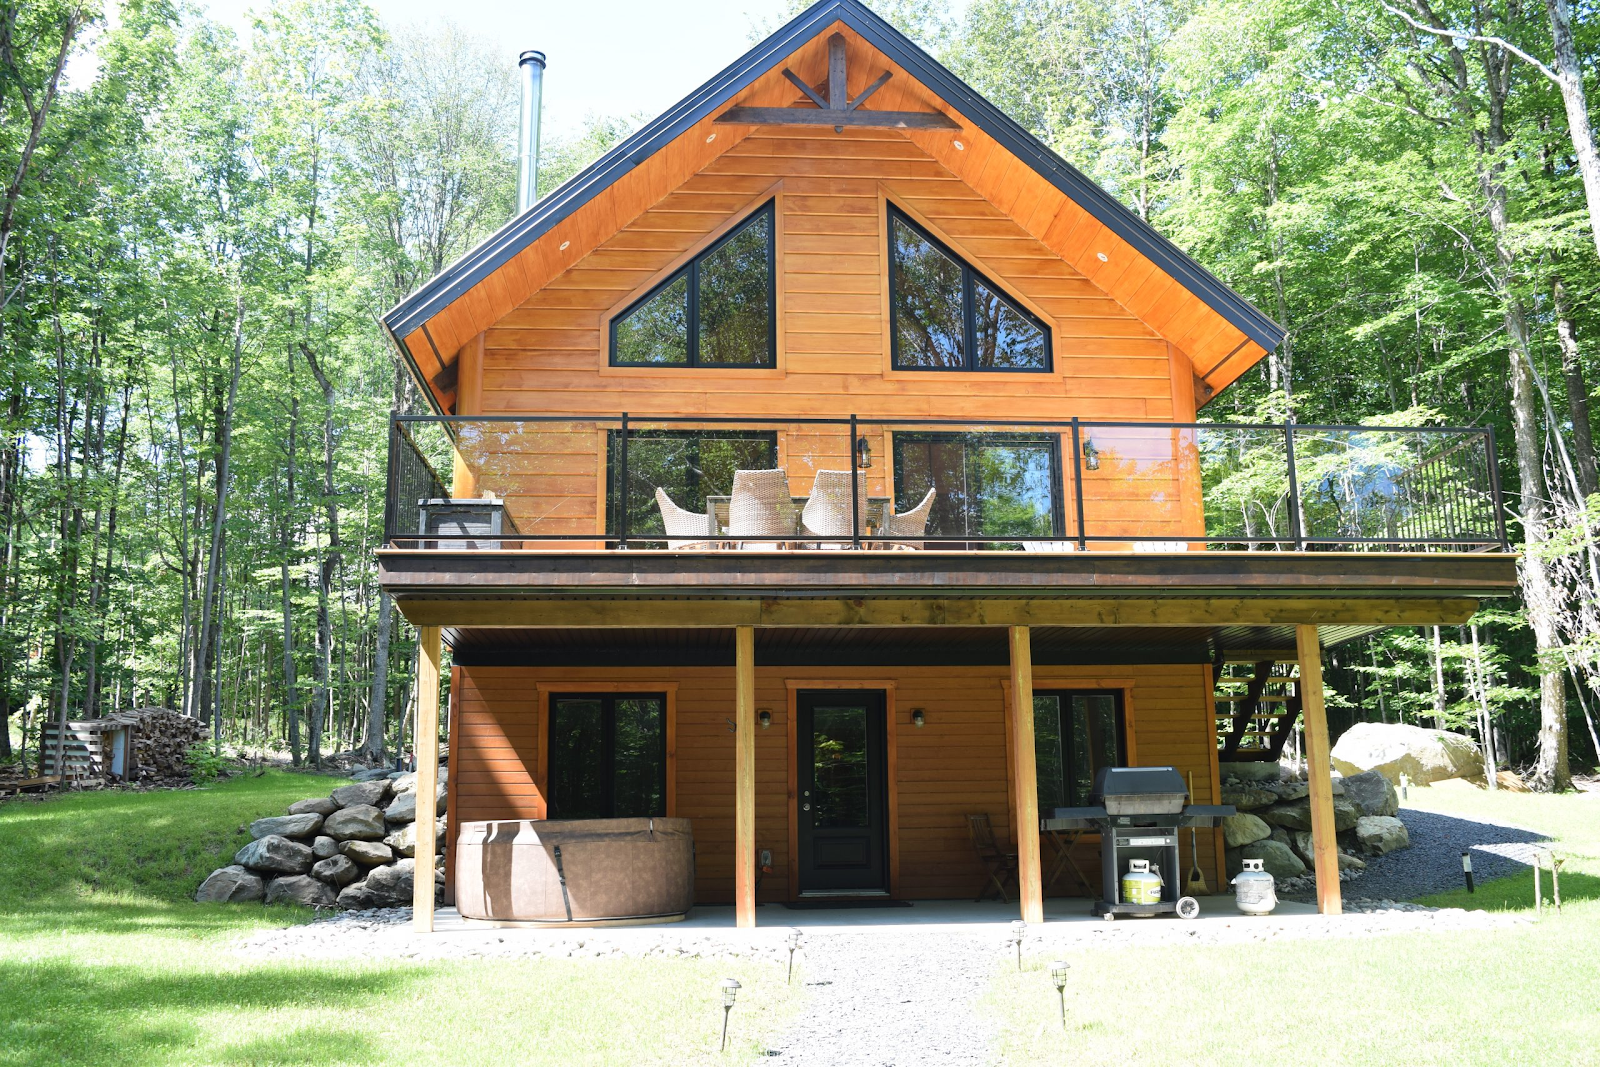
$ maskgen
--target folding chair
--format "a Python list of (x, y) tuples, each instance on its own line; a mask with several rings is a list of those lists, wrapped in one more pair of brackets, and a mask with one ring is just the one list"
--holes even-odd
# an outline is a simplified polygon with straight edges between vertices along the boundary
[(986, 869), (986, 878), (981, 884), (975, 903), (985, 900), (992, 885), (1002, 901), (1009, 903), (1005, 883), (1007, 879), (1017, 880), (1018, 858), (1016, 851), (1006, 851), (999, 846), (988, 814), (969, 814), (967, 817), (971, 839), (976, 856)]

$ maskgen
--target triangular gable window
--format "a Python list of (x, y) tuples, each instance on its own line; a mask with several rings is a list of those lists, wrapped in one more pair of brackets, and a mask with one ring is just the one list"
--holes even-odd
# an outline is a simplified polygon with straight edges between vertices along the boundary
[(889, 210), (890, 271), (893, 366), (899, 370), (1049, 371), (1051, 367), (1050, 329), (920, 226), (891, 206)]
[(620, 366), (773, 367), (775, 362), (774, 231), (773, 202), (768, 202), (611, 321), (610, 363)]

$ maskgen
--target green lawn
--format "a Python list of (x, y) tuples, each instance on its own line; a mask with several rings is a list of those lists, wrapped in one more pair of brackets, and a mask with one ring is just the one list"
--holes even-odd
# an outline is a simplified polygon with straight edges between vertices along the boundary
[[(327, 793), (328, 779), (272, 771), (258, 778), (237, 778), (203, 790), (147, 793), (102, 792), (0, 804), (0, 1064), (367, 1064), (386, 1061), (425, 1064), (566, 1064), (752, 1062), (794, 1008), (781, 968), (764, 964), (645, 959), (414, 964), (401, 962), (257, 963), (234, 958), (228, 943), (253, 930), (305, 920), (297, 909), (193, 904), (192, 893), (203, 877), (247, 840), (245, 824), (300, 798)], [(716, 981), (730, 974), (743, 984), (727, 1056), (715, 1055), (721, 1016)]]
[[(1563, 914), (1507, 930), (1203, 947), (1171, 947), (1079, 953), (1070, 957), (1066, 1033), (1060, 1029), (1057, 996), (1041, 958), (1027, 960), (1025, 972), (999, 972), (984, 1006), (1000, 1027), (1005, 1062), (1016, 1064), (1225, 1064), (1255, 1062), (1405, 1065), (1593, 1062), (1600, 1028), (1600, 795), (1534, 796), (1451, 786), (1411, 792), (1410, 805), (1461, 817), (1512, 823), (1549, 833), (1565, 863), (1562, 873)], [(1532, 871), (1425, 902), (1533, 914)]]

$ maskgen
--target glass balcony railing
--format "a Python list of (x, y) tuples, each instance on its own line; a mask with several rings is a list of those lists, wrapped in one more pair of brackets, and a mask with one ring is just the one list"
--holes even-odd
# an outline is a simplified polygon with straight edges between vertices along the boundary
[(453, 549), (883, 550), (1086, 551), (1310, 550), (1483, 551), (1507, 547), (1492, 433), (1489, 429), (1105, 422), (984, 422), (912, 419), (616, 417), (395, 417), (390, 436), (385, 540), (394, 547)]

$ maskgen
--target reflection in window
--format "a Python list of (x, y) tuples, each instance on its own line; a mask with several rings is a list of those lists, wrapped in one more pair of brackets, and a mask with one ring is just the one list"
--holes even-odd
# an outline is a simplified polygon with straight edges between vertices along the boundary
[(659, 694), (555, 694), (550, 698), (548, 817), (578, 819), (665, 816), (666, 787), (665, 740), (665, 697)]
[[(689, 511), (704, 512), (707, 496), (731, 494), (734, 471), (777, 468), (777, 432), (749, 431), (629, 431), (628, 442), (627, 531), (630, 539), (665, 533), (654, 491), (663, 487), (676, 505)], [(609, 534), (619, 536), (623, 503), (618, 479), (621, 469), (621, 440), (619, 431), (609, 433), (607, 484)]]
[(1049, 333), (1045, 324), (1007, 297), (941, 243), (891, 207), (889, 217), (893, 365), (899, 369), (1048, 371), (1050, 367)]
[(894, 435), (894, 477), (896, 508), (903, 511), (919, 502), (931, 487), (937, 492), (929, 518), (928, 534), (936, 536), (1010, 537), (1057, 537), (1062, 526), (1058, 472), (1059, 440), (1054, 436), (1019, 434), (940, 433), (901, 433)]
[(775, 343), (773, 205), (771, 201), (706, 249), (656, 289), (617, 316), (611, 326), (611, 364), (618, 365), (774, 366)]
[(1034, 704), (1038, 805), (1041, 815), (1059, 807), (1087, 806), (1095, 776), (1102, 767), (1124, 766), (1120, 696), (1117, 692), (1035, 692)]
[(813, 780), (814, 804), (813, 825), (817, 829), (865, 827), (870, 824), (867, 757), (867, 709), (857, 704), (840, 706), (816, 706), (813, 711)]

